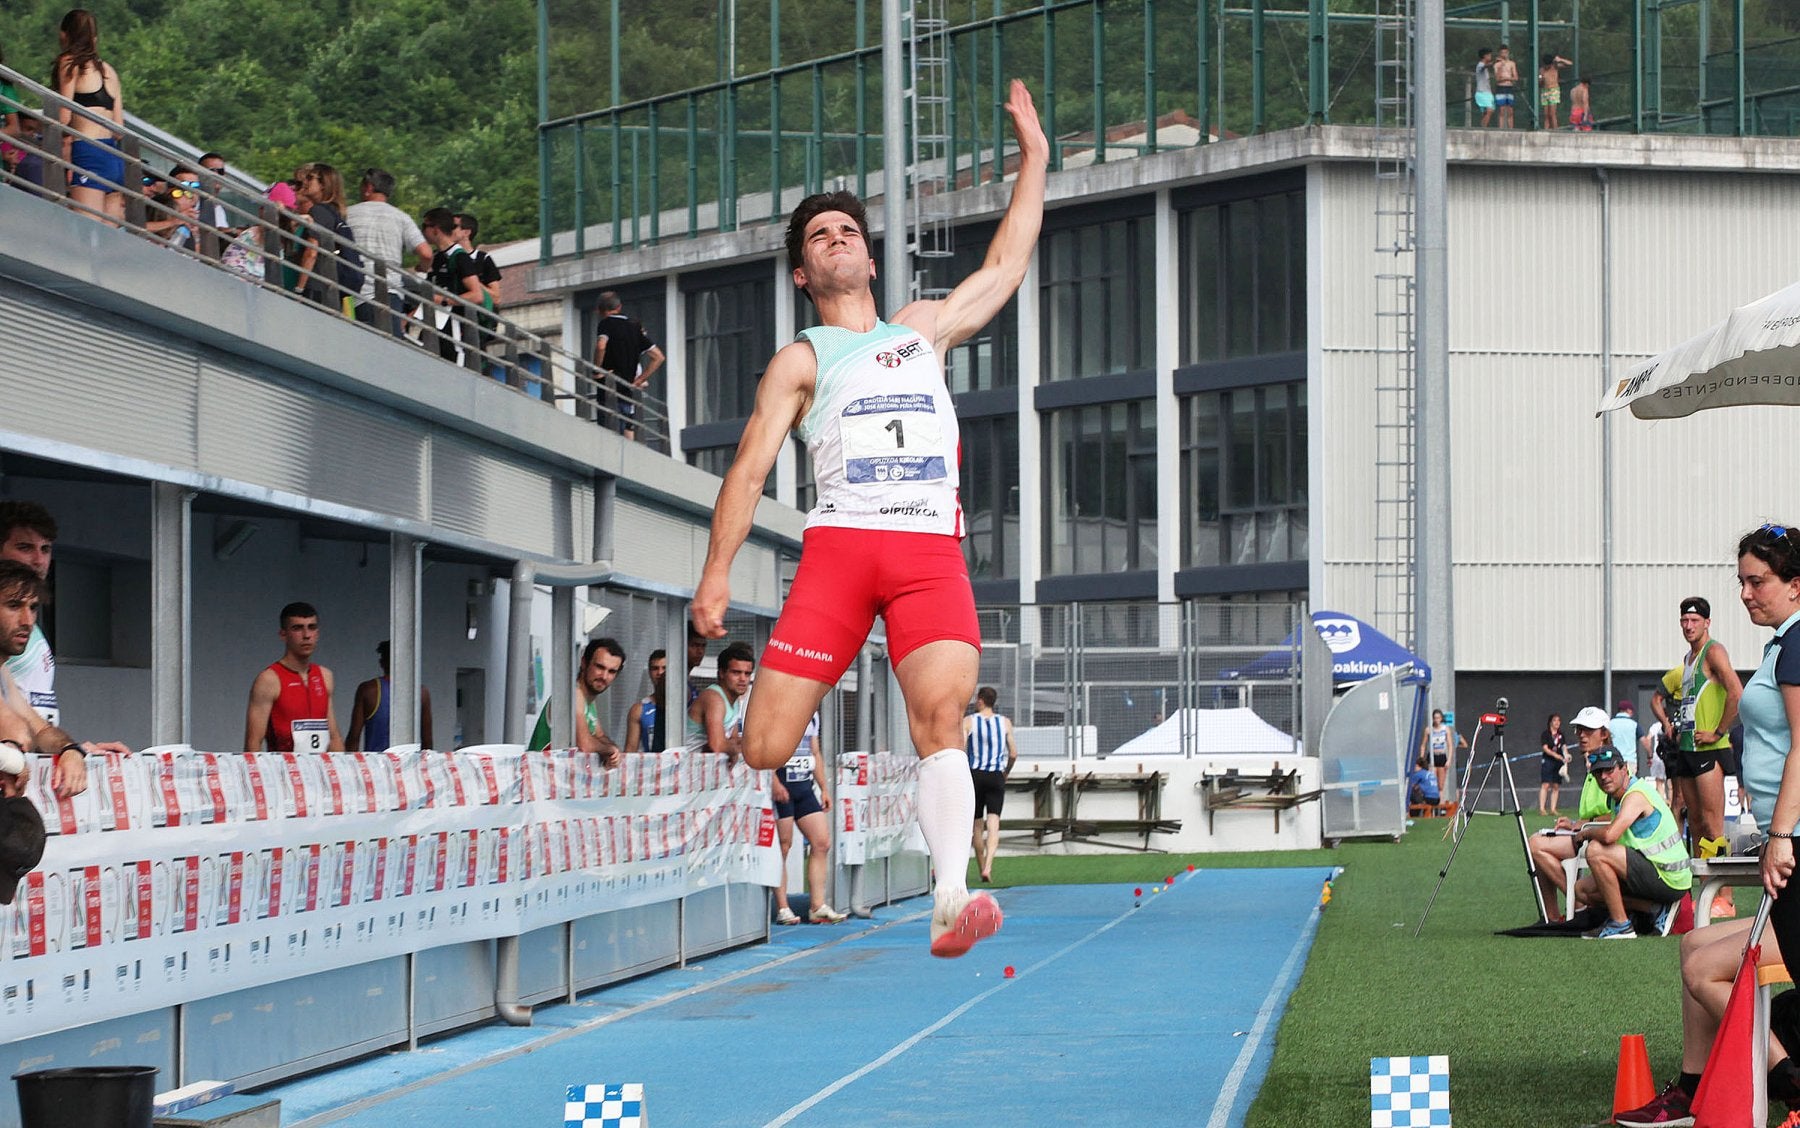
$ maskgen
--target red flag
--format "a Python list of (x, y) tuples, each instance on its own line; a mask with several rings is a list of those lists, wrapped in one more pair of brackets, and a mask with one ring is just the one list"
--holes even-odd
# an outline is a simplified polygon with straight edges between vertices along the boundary
[(1758, 1033), (1754, 1024), (1754, 1007), (1760, 944), (1752, 943), (1746, 949), (1696, 1093), (1691, 1104), (1695, 1128), (1747, 1128), (1764, 1123), (1766, 1110), (1752, 1109), (1755, 1098), (1753, 1042)]

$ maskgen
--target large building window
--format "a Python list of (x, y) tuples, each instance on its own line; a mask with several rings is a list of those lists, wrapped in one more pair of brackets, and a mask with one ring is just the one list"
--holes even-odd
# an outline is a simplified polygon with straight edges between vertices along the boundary
[[(1005, 307), (973, 336), (943, 357), (947, 383), (953, 394), (1017, 386), (1016, 340), (1017, 330), (1017, 300), (1010, 297)], [(990, 227), (956, 229), (953, 252), (950, 256), (917, 259), (927, 291), (946, 292), (981, 267), (994, 230)]]
[(1181, 363), (1192, 364), (1304, 349), (1305, 341), (1305, 230), (1304, 191), (1294, 191), (1197, 207), (1181, 213)]
[(1154, 365), (1154, 217), (1143, 215), (1047, 232), (1039, 244), (1042, 380), (1059, 381), (1149, 369)]
[(758, 265), (754, 274), (736, 273), (713, 281), (704, 276), (682, 282), (686, 300), (688, 409), (690, 424), (718, 422), (749, 417), (759, 377), (775, 349), (773, 284), (766, 266)]
[(1019, 575), (1019, 460), (1017, 415), (969, 418), (960, 422), (962, 452), (961, 493), (966, 531), (963, 546), (972, 580), (1016, 579)]
[(1048, 474), (1044, 504), (1044, 539), (1049, 571), (1054, 574), (1087, 574), (1154, 569), (1157, 564), (1157, 499), (1154, 401), (1136, 400), (1063, 409), (1044, 413), (1043, 464)]
[(1307, 558), (1307, 451), (1305, 382), (1295, 382), (1189, 395), (1181, 398), (1181, 486), (1184, 567), (1299, 561)]

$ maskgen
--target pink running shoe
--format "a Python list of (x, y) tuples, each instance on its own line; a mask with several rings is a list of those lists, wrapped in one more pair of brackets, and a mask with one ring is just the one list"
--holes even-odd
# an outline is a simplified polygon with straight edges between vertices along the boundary
[(943, 958), (961, 957), (977, 942), (999, 931), (1003, 923), (1003, 914), (996, 901), (986, 893), (970, 893), (965, 890), (938, 902), (934, 909), (931, 925), (931, 955)]
[(1691, 1110), (1691, 1098), (1675, 1081), (1671, 1081), (1656, 1098), (1640, 1108), (1618, 1113), (1612, 1122), (1624, 1128), (1687, 1128), (1695, 1123)]

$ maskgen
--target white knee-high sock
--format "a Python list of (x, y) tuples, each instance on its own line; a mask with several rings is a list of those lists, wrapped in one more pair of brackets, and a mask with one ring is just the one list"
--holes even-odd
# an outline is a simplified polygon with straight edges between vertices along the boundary
[(918, 815), (921, 829), (931, 855), (939, 894), (966, 889), (966, 871), (971, 852), (971, 828), (973, 824), (975, 803), (972, 779), (965, 752), (959, 748), (947, 748), (923, 759), (919, 767)]

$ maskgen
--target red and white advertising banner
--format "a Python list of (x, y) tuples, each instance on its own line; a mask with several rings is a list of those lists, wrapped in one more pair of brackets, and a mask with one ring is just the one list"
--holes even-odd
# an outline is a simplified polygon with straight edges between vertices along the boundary
[[(278, 755), (207, 754), (181, 748), (89, 757), (89, 790), (72, 800), (57, 800), (49, 788), (50, 760), (40, 757), (29, 790), (51, 833), (42, 862), (0, 911), (0, 1019), (9, 1041), (435, 946), (511, 935), (608, 911), (675, 899), (723, 883), (774, 884), (778, 863), (767, 773), (728, 767), (721, 756), (680, 752), (633, 756), (609, 772), (576, 751), (524, 752), (516, 747), (487, 746), (477, 751)], [(901, 841), (891, 819), (912, 817), (911, 785), (883, 787), (879, 757), (867, 798), (873, 832)]]

